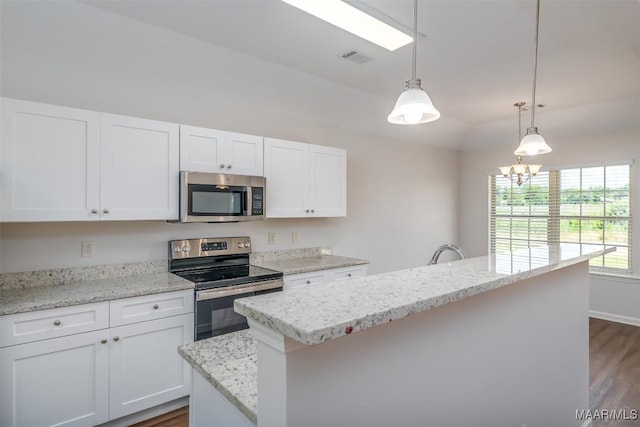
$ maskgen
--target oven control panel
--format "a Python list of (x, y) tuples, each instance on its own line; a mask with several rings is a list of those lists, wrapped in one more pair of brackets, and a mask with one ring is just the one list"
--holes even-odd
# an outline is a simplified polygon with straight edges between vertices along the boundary
[(175, 259), (196, 258), (209, 256), (247, 254), (251, 253), (251, 246), (250, 237), (246, 236), (242, 237), (210, 238), (175, 240), (169, 242), (169, 260)]
[(203, 252), (214, 251), (226, 250), (228, 249), (228, 245), (226, 241), (218, 241), (214, 242), (205, 242), (201, 243), (201, 249)]

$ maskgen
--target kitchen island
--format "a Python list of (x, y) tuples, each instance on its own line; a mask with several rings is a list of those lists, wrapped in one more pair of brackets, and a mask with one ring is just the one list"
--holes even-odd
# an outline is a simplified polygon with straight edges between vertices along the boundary
[(236, 311), (248, 317), (255, 340), (257, 379), (257, 410), (251, 415), (260, 427), (283, 426), (523, 426), (587, 426), (575, 418), (577, 410), (588, 409), (588, 259), (614, 249), (581, 245), (555, 245), (354, 279), (239, 300), (235, 304)]

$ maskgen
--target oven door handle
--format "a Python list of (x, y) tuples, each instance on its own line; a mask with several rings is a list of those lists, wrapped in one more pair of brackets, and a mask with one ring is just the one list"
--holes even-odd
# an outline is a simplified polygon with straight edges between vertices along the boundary
[(247, 286), (215, 289), (196, 291), (196, 301), (200, 301), (214, 299), (260, 291), (276, 289), (283, 287), (283, 280), (272, 280), (270, 281), (260, 282), (257, 284)]

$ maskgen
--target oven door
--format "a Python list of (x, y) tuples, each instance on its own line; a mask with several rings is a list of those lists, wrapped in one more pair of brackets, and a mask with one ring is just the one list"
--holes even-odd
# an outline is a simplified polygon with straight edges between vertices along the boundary
[(280, 279), (254, 283), (246, 285), (226, 288), (219, 288), (204, 290), (197, 290), (195, 296), (195, 339), (199, 340), (248, 328), (247, 322), (245, 317), (235, 312), (233, 307), (235, 299), (281, 291), (283, 286), (283, 281)]

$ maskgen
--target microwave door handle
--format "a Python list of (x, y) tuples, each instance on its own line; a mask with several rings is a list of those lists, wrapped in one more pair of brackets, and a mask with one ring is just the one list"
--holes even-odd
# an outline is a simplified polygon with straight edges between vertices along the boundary
[(243, 211), (246, 216), (251, 216), (252, 214), (252, 188), (253, 187), (250, 186), (246, 187), (245, 199), (244, 197), (245, 206), (243, 207)]

